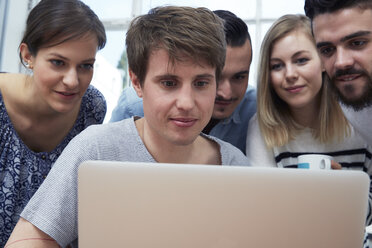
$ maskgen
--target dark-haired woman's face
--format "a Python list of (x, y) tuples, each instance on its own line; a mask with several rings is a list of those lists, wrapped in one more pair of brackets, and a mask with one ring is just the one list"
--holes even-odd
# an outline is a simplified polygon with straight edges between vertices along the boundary
[(33, 68), (33, 86), (39, 98), (48, 105), (52, 111), (64, 113), (80, 107), (81, 99), (90, 83), (93, 75), (93, 67), (97, 50), (97, 40), (96, 36), (92, 34), (88, 34), (76, 40), (70, 40), (55, 46), (43, 48), (40, 49), (35, 57), (31, 56), (31, 61)]

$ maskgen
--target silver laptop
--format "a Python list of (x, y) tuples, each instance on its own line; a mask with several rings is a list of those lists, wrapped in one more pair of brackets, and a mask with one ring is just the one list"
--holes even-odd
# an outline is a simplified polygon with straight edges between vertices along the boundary
[(78, 190), (79, 210), (79, 248), (106, 247), (150, 248), (300, 248), (358, 248), (362, 246), (369, 188), (369, 178), (365, 173), (358, 171), (318, 171), (293, 169), (262, 168), (195, 165), (130, 163), (121, 162), (87, 161), (82, 164), (79, 170), (79, 186)]

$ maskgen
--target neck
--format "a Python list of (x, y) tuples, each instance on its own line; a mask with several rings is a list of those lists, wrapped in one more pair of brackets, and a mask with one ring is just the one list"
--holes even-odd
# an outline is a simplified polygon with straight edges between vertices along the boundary
[(215, 160), (216, 156), (215, 155), (211, 156), (209, 151), (211, 150), (211, 146), (211, 141), (207, 140), (203, 137), (199, 135), (196, 139), (189, 144), (176, 144), (161, 137), (157, 136), (156, 132), (149, 130), (150, 128), (147, 124), (145, 118), (141, 118), (135, 122), (138, 132), (141, 138), (147, 149), (157, 162), (162, 163), (202, 164), (219, 164), (219, 160)]
[(296, 123), (297, 123), (304, 127), (313, 128), (317, 128), (318, 124), (319, 108), (320, 107), (318, 101), (317, 102), (313, 104), (309, 104), (308, 106), (301, 108), (295, 109), (291, 109), (291, 114)]
[(221, 121), (218, 119), (211, 118), (211, 119), (208, 123), (206, 127), (204, 128), (202, 132), (206, 134), (209, 134), (212, 129)]

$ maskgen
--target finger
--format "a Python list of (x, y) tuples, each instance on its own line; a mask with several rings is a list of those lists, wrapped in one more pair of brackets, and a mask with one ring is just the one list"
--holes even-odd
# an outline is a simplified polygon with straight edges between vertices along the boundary
[(331, 163), (331, 168), (335, 170), (339, 170), (342, 169), (342, 166), (338, 163), (337, 162), (332, 160)]

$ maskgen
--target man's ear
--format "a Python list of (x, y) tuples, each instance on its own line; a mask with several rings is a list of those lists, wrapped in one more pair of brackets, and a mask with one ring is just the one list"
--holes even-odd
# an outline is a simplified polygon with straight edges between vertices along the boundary
[(21, 43), (20, 48), (19, 46), (20, 52), (22, 59), (27, 66), (31, 69), (33, 68), (33, 61), (34, 57), (30, 52), (28, 47), (26, 43)]
[(131, 80), (133, 87), (135, 90), (138, 96), (138, 97), (142, 98), (143, 94), (142, 91), (142, 87), (140, 81), (137, 76), (133, 71), (129, 69), (129, 76)]

